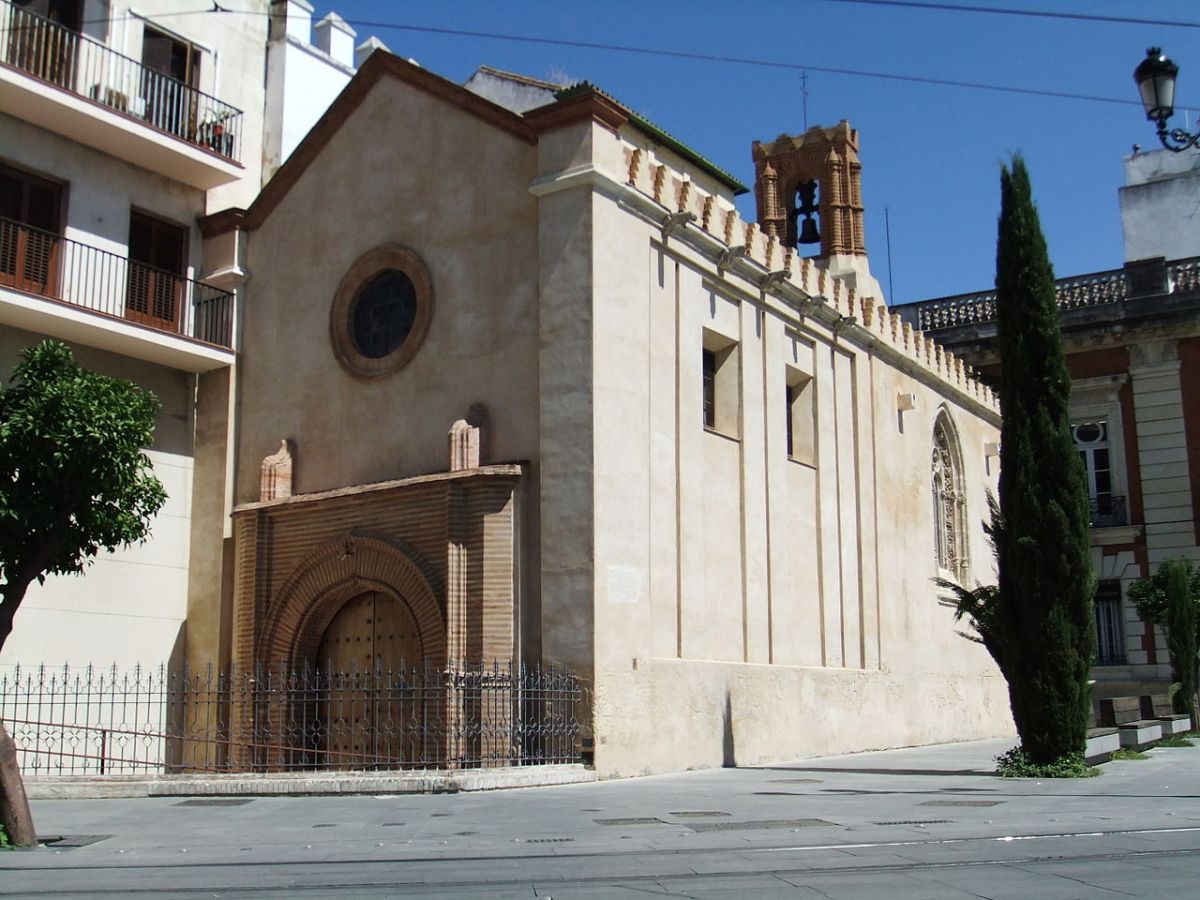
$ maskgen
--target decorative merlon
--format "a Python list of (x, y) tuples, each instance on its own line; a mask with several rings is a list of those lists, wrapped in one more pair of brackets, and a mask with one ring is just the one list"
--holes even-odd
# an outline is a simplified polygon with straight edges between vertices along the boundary
[(448, 469), (453, 472), (479, 468), (483, 464), (484, 448), (484, 427), (487, 417), (486, 407), (482, 404), (473, 404), (466, 418), (455, 421), (449, 430), (448, 439), (449, 460)]
[(277, 452), (264, 458), (260, 470), (260, 502), (287, 498), (293, 496), (293, 478), (294, 442), (284, 438)]
[[(832, 329), (836, 323), (843, 340), (851, 335), (869, 335), (873, 345), (889, 348), (948, 387), (998, 413), (998, 399), (993, 391), (977, 379), (976, 373), (923, 332), (915, 330), (865, 290), (856, 290), (853, 283), (827, 270), (824, 264), (802, 256), (777, 235), (769, 233), (759, 223), (744, 221), (728, 199), (709, 192), (687, 173), (655, 158), (652, 148), (626, 146), (627, 185), (662, 210), (653, 219), (665, 234), (678, 238), (698, 231), (707, 237), (697, 242), (694, 238), (689, 243), (711, 260), (722, 277), (743, 277), (765, 293), (780, 294), (799, 316), (820, 318)], [(862, 205), (856, 188), (857, 160), (853, 154), (839, 154), (836, 162), (844, 166), (848, 161), (850, 177), (834, 187), (835, 196), (840, 195), (845, 209), (855, 214)], [(861, 279), (857, 282), (859, 289), (867, 287)]]

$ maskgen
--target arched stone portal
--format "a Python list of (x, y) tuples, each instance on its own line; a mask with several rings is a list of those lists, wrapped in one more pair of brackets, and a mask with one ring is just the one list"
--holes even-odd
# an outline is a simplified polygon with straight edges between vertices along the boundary
[[(319, 683), (340, 633), (344, 638), (359, 605), (398, 604), (401, 630), (388, 631), (400, 648), (375, 647), (380, 634), (372, 633), (370, 653), (359, 653), (358, 669), (391, 668), (397, 677), (374, 694), (370, 723), (422, 744), (356, 760), (354, 768), (460, 765), (492, 752), (478, 736), (495, 725), (463, 692), (461, 673), (498, 665), (504, 670), (522, 655), (517, 643), (519, 570), (517, 552), (520, 465), (478, 467), (245, 504), (234, 509), (234, 576), (231, 662), (248, 688), (230, 707), (229, 766), (236, 769), (278, 769), (330, 766), (329, 710), (318, 709), (338, 687)], [(403, 657), (404, 675), (394, 672), (399, 657)], [(494, 715), (508, 714), (501, 702)]]

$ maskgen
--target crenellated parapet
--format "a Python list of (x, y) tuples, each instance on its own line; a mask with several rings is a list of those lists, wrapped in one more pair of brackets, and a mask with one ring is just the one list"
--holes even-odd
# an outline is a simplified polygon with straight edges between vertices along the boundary
[(626, 185), (662, 207), (664, 215), (672, 213), (691, 214), (691, 227), (704, 234), (715, 258), (732, 259), (731, 250), (740, 258), (740, 266), (717, 263), (727, 277), (741, 276), (785, 300), (802, 316), (828, 323), (839, 339), (858, 340), (870, 346), (886, 348), (904, 359), (906, 366), (920, 368), (957, 391), (998, 412), (1000, 403), (993, 390), (978, 379), (974, 370), (921, 331), (915, 330), (875, 297), (861, 295), (849, 281), (836, 276), (810, 258), (802, 257), (786, 240), (759, 223), (743, 220), (730, 199), (707, 191), (679, 167), (656, 157), (652, 148), (625, 145)]

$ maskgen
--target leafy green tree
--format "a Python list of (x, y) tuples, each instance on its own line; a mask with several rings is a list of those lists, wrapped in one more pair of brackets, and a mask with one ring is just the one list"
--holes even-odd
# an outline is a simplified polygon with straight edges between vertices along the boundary
[[(1171, 561), (1162, 562), (1154, 574), (1147, 578), (1140, 579), (1130, 584), (1127, 590), (1127, 596), (1134, 605), (1142, 619), (1166, 629), (1168, 625), (1167, 620), (1168, 599), (1167, 590), (1168, 573)], [(1189, 584), (1189, 593), (1193, 603), (1200, 605), (1200, 567), (1194, 566), (1190, 560), (1177, 560), (1184, 570)]]
[(988, 531), (997, 555), (999, 585), (958, 591), (958, 616), (969, 618), (1007, 681), (1012, 711), (1025, 757), (1034, 765), (1046, 767), (1084, 750), (1089, 704), (1088, 674), (1095, 650), (1095, 627), (1092, 603), (1095, 586), (1089, 559), (1088, 500), (1083, 468), (1069, 429), (1068, 407), (1070, 379), (1062, 349), (1054, 279), (1023, 159), (1018, 156), (1002, 171), (996, 285), (998, 344), (1001, 368), (999, 392), (1003, 417), (998, 505), (994, 503)]
[[(1143, 620), (1159, 626), (1167, 632), (1173, 681), (1181, 687), (1173, 696), (1172, 704), (1176, 712), (1189, 714), (1196, 726), (1196, 690), (1195, 655), (1200, 643), (1200, 567), (1195, 567), (1189, 559), (1163, 562), (1154, 574), (1148, 578), (1138, 580), (1129, 586), (1127, 594)], [(1183, 573), (1174, 577), (1186, 579), (1187, 600), (1193, 607), (1192, 614), (1182, 609), (1177, 610), (1175, 625), (1171, 622), (1168, 579), (1177, 567)], [(1184, 645), (1185, 634), (1180, 632), (1180, 628), (1186, 629), (1189, 616), (1194, 623), (1191, 650)], [(1186, 668), (1180, 660), (1192, 660), (1191, 673), (1194, 680), (1190, 688), (1185, 688), (1183, 676)]]
[(1196, 723), (1195, 699), (1197, 686), (1197, 626), (1200, 616), (1193, 590), (1194, 571), (1191, 565), (1182, 561), (1169, 561), (1160, 566), (1159, 573), (1164, 584), (1165, 608), (1163, 615), (1174, 682), (1179, 685), (1173, 696), (1173, 707), (1176, 712), (1187, 714)]
[[(0, 649), (11, 633), (15, 616), (32, 582), (42, 583), (47, 575), (80, 573), (102, 548), (110, 552), (147, 538), (151, 521), (167, 497), (143, 448), (151, 445), (159, 403), (153, 394), (127, 381), (97, 374), (77, 366), (67, 345), (47, 341), (25, 350), (8, 387), (0, 386)], [(15, 748), (0, 722), (0, 819), (13, 843), (22, 846), (36, 841), (16, 766)]]

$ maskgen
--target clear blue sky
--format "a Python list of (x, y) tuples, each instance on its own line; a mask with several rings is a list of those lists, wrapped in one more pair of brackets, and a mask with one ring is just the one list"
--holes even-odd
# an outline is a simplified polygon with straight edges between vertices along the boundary
[[(805, 130), (801, 72), (796, 70), (388, 28), (381, 23), (608, 44), (1040, 90), (1138, 102), (1131, 72), (1151, 45), (1160, 45), (1181, 67), (1177, 106), (1200, 107), (1200, 27), (1122, 24), (867, 5), (836, 0), (798, 0), (736, 4), (709, 2), (501, 2), (482, 0), (411, 4), (381, 0), (320, 0), (316, 16), (334, 9), (355, 26), (359, 41), (374, 33), (395, 53), (414, 58), (432, 72), (462, 82), (481, 63), (538, 77), (591, 81), (751, 185), (750, 142)], [(1123, 259), (1117, 190), (1123, 180), (1122, 160), (1136, 142), (1147, 150), (1159, 144), (1139, 105), (1037, 96), (814, 71), (808, 71), (808, 124), (832, 124), (844, 118), (860, 131), (868, 248), (873, 271), (887, 292), (889, 278), (884, 209), (890, 210), (893, 303), (990, 288), (993, 280), (999, 165), (1018, 150), (1026, 157), (1055, 269), (1059, 277), (1119, 267)], [(1193, 0), (961, 0), (961, 4), (1200, 23), (1200, 4)], [(742, 197), (742, 213), (753, 219), (753, 198)]]

